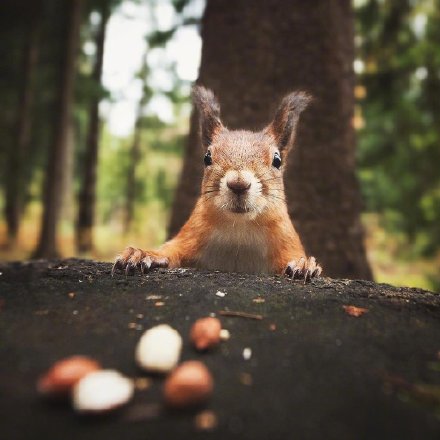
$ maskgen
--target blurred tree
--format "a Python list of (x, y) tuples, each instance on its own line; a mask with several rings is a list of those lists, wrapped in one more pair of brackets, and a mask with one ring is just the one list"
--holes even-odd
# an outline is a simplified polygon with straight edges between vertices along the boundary
[[(202, 24), (202, 60), (198, 82), (213, 89), (221, 100), (225, 124), (231, 128), (261, 129), (269, 120), (283, 95), (295, 89), (305, 89), (315, 97), (314, 103), (302, 118), (296, 143), (286, 175), (286, 185), (290, 212), (308, 253), (315, 255), (328, 276), (370, 279), (372, 275), (365, 254), (362, 229), (359, 216), (361, 207), (359, 188), (355, 177), (354, 142), (352, 122), (354, 100), (353, 95), (354, 81), (353, 62), (354, 58), (353, 11), (349, 0), (334, 1), (322, 0), (316, 2), (268, 0), (226, 2), (219, 0), (208, 0)], [(184, 166), (174, 205), (170, 226), (170, 234), (176, 233), (188, 216), (199, 193), (203, 162), (195, 115), (191, 119), (191, 129), (186, 149)]]
[(144, 116), (145, 107), (152, 95), (152, 91), (148, 84), (148, 76), (149, 72), (147, 56), (147, 50), (144, 56), (143, 63), (138, 75), (142, 82), (142, 95), (138, 105), (133, 138), (130, 151), (130, 158), (127, 171), (126, 198), (124, 224), (124, 231), (128, 232), (134, 218), (134, 213), (135, 201), (139, 195), (137, 191), (138, 187), (136, 175), (137, 166), (140, 159), (141, 152), (142, 132), (146, 120)]
[(39, 37), (42, 14), (42, 6), (41, 1), (35, 1), (26, 8), (23, 8), (24, 15), (25, 35), (22, 54), (21, 84), (19, 85), (20, 95), (17, 111), (17, 119), (15, 133), (15, 142), (11, 143), (6, 170), (5, 195), (5, 215), (8, 231), (9, 244), (13, 246), (17, 237), (21, 217), (24, 209), (26, 192), (25, 164), (29, 155), (33, 104), (35, 92), (35, 70), (37, 66), (39, 47)]
[(81, 253), (90, 252), (93, 248), (93, 230), (95, 214), (96, 191), (98, 155), (100, 131), (99, 110), (99, 105), (102, 95), (101, 79), (103, 66), (105, 38), (107, 24), (110, 17), (111, 9), (111, 2), (108, 0), (101, 0), (98, 6), (100, 15), (100, 20), (95, 37), (96, 53), (92, 76), (94, 82), (95, 88), (94, 92), (91, 98), (85, 156), (81, 169), (82, 173), (81, 188), (78, 197), (78, 216), (76, 226), (76, 243), (77, 251)]
[[(173, 0), (170, 2), (174, 8), (176, 14), (174, 18), (174, 24), (167, 30), (159, 30), (158, 28), (155, 7), (160, 4), (160, 0), (153, 0), (149, 2), (150, 12), (151, 27), (148, 31), (146, 38), (147, 46), (142, 66), (137, 76), (142, 82), (142, 95), (138, 105), (133, 137), (129, 155), (129, 164), (127, 170), (124, 227), (124, 231), (128, 232), (135, 216), (135, 209), (136, 201), (140, 201), (142, 192), (145, 191), (145, 180), (142, 184), (137, 177), (137, 172), (138, 164), (141, 158), (141, 150), (143, 133), (145, 133), (147, 126), (150, 132), (159, 132), (154, 125), (152, 118), (145, 115), (145, 111), (146, 107), (153, 95), (158, 90), (154, 90), (149, 86), (150, 72), (148, 61), (148, 51), (155, 48), (164, 48), (178, 30), (183, 26), (192, 25), (198, 22), (197, 18), (192, 16), (185, 16), (183, 12), (185, 8), (192, 0)], [(176, 105), (181, 104), (182, 98), (179, 93), (179, 89), (181, 85), (174, 72), (175, 65), (169, 66), (170, 74), (174, 74), (173, 89), (161, 92), (166, 96)]]
[(33, 256), (37, 258), (58, 256), (56, 238), (62, 195), (63, 174), (66, 161), (68, 130), (71, 114), (75, 73), (75, 65), (81, 17), (82, 0), (68, 0), (66, 8), (65, 22), (64, 51), (60, 60), (57, 102), (57, 110), (54, 123), (54, 138), (49, 151), (45, 184), (43, 197), (44, 201), (41, 231), (37, 247)]

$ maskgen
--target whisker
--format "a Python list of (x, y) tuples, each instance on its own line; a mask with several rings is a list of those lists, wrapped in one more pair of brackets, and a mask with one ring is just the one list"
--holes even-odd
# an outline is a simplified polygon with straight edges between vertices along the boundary
[(280, 197), (272, 194), (268, 194), (268, 197), (275, 199), (276, 199), (280, 200), (285, 201), (285, 197)]
[(272, 170), (268, 170), (264, 171), (262, 174), (255, 176), (259, 179), (263, 176), (271, 171)]
[(263, 179), (265, 180), (260, 180), (261, 183), (263, 183), (274, 180), (280, 180), (280, 177), (272, 177), (274, 178)]

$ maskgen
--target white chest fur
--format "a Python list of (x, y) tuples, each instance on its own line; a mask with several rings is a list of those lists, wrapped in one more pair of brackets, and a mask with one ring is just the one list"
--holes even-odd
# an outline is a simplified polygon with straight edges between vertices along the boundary
[(198, 267), (211, 270), (217, 270), (231, 272), (262, 273), (268, 273), (272, 270), (268, 255), (268, 245), (266, 235), (258, 225), (242, 222), (234, 225), (231, 223), (216, 228), (212, 233), (198, 260)]

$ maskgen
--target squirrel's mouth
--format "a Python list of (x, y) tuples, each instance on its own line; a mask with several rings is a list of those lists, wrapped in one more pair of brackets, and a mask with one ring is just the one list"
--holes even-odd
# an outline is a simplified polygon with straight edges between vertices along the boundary
[(232, 202), (228, 207), (229, 211), (233, 213), (239, 214), (243, 214), (248, 213), (253, 210), (252, 209), (252, 204), (251, 204), (247, 201), (242, 198), (244, 197), (238, 197), (234, 200), (230, 202)]
[(250, 208), (249, 207), (239, 206), (234, 206), (230, 208), (230, 211), (234, 213), (241, 213), (241, 214), (250, 212)]

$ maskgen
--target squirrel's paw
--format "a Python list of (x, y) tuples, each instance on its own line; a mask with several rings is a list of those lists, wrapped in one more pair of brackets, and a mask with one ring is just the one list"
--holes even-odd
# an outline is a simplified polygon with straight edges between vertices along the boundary
[(123, 252), (116, 257), (112, 270), (112, 277), (116, 271), (119, 270), (125, 271), (125, 275), (133, 275), (138, 268), (141, 273), (146, 273), (153, 268), (162, 267), (168, 267), (169, 262), (168, 258), (159, 255), (153, 252), (145, 251), (131, 247), (127, 247)]
[(284, 271), (284, 274), (293, 279), (302, 279), (306, 282), (312, 278), (317, 277), (321, 274), (322, 270), (321, 266), (317, 264), (316, 259), (313, 257), (305, 258), (307, 257), (302, 257), (297, 260), (293, 260), (288, 263)]

